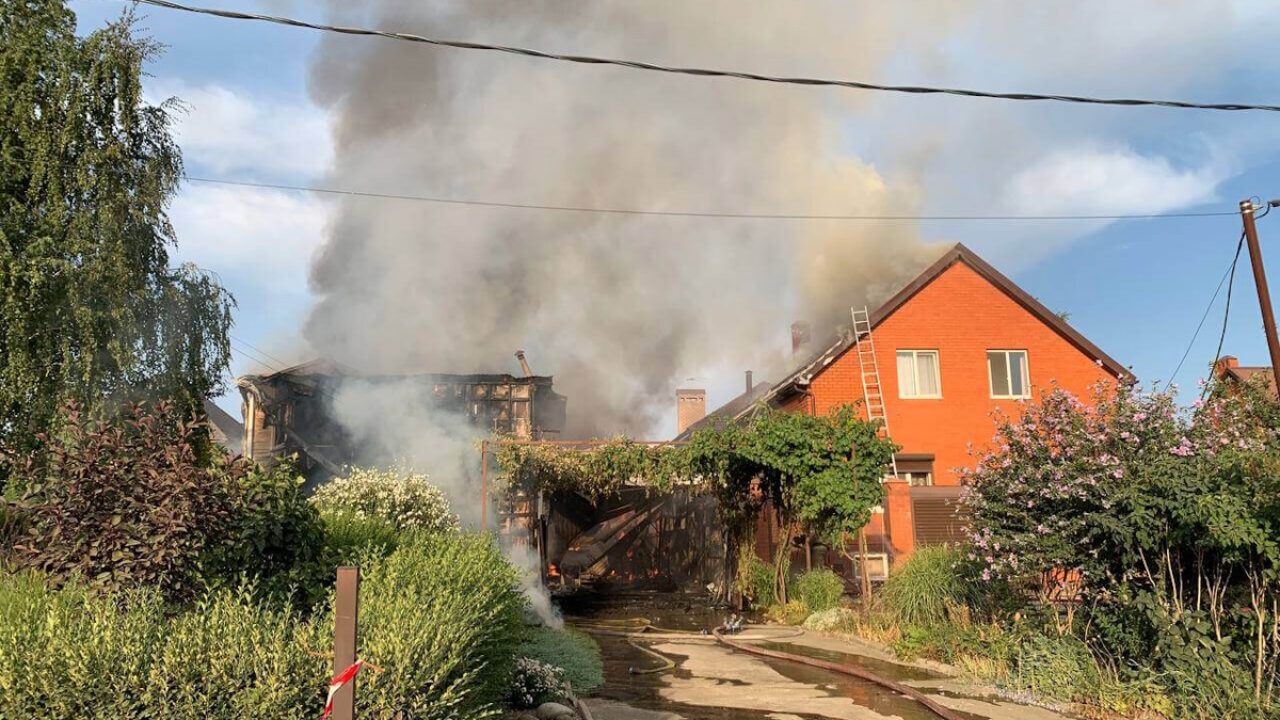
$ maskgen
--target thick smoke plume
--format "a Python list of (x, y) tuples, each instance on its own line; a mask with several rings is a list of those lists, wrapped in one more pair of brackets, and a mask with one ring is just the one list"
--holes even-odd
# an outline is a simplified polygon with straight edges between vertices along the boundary
[[(737, 376), (746, 367), (776, 378), (788, 361), (787, 328), (794, 319), (810, 319), (819, 338), (847, 319), (848, 307), (882, 300), (938, 252), (920, 243), (911, 224), (674, 218), (524, 210), (353, 198), (342, 203), (312, 272), (317, 301), (304, 332), (317, 352), (369, 373), (508, 371), (515, 348), (528, 350), (536, 372), (555, 375), (557, 390), (569, 396), (570, 435), (671, 436), (658, 422), (670, 415), (674, 388), (687, 378)], [(310, 75), (314, 97), (337, 117), (332, 185), (379, 192), (559, 205), (761, 213), (908, 214), (921, 206), (914, 187), (885, 177), (852, 154), (844, 114), (868, 101), (864, 95), (736, 81), (698, 79), (333, 36), (323, 41)], [(474, 39), (602, 55), (799, 74), (874, 77), (918, 13), (877, 4), (860, 9), (834, 2), (796, 12), (792, 4), (730, 0), (550, 2), (384, 0), (331, 6), (337, 19), (441, 37)]]

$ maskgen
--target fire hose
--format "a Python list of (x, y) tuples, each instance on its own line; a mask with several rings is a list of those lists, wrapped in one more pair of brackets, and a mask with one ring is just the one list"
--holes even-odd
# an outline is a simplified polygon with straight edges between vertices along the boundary
[[(662, 628), (654, 625), (647, 618), (631, 618), (622, 620), (604, 620), (591, 623), (580, 623), (575, 626), (589, 634), (623, 638), (635, 649), (657, 660), (660, 664), (656, 667), (644, 668), (629, 667), (629, 673), (637, 675), (648, 675), (671, 671), (677, 664), (667, 656), (641, 644), (643, 642), (695, 642), (715, 643), (718, 639), (705, 631), (693, 631)], [(804, 631), (797, 629), (789, 629), (783, 633), (753, 634), (742, 636), (747, 640), (779, 640), (801, 635)]]
[(857, 667), (760, 647), (743, 641), (746, 636), (735, 636), (731, 639), (725, 635), (721, 627), (712, 631), (716, 641), (730, 648), (758, 656), (798, 663), (825, 670), (852, 676), (879, 685), (916, 701), (944, 720), (964, 720), (958, 713), (941, 705), (916, 689), (888, 679)]

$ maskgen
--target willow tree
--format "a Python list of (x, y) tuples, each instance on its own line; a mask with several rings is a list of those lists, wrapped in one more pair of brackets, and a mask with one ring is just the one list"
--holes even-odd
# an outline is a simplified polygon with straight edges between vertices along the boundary
[(39, 433), (56, 429), (62, 405), (72, 399), (89, 408), (111, 407), (124, 398), (168, 399), (194, 412), (203, 398), (221, 391), (228, 362), (232, 299), (216, 282), (192, 266), (170, 267), (176, 237), (165, 212), (183, 174), (180, 153), (170, 134), (173, 102), (153, 106), (142, 99), (143, 66), (160, 48), (134, 35), (131, 13), (82, 39), (75, 34), (75, 15), (59, 0), (6, 0), (0, 19), (0, 446), (20, 451), (34, 447)]

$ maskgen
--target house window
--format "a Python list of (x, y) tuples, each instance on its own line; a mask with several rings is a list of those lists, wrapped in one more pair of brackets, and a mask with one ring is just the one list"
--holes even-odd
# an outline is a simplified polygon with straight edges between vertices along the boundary
[(987, 353), (991, 398), (1030, 398), (1028, 371), (1027, 352), (1022, 350), (989, 350)]
[(898, 478), (904, 480), (911, 486), (933, 486), (932, 472), (919, 472), (911, 471), (903, 472), (899, 471)]
[(898, 350), (896, 356), (899, 393), (899, 398), (941, 398), (938, 350)]

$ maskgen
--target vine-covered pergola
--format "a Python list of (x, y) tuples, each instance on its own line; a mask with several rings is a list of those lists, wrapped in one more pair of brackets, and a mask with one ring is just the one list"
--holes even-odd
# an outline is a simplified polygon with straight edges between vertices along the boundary
[[(863, 419), (855, 406), (844, 406), (822, 416), (783, 412), (761, 406), (742, 423), (727, 423), (701, 430), (686, 442), (652, 442), (621, 438), (580, 441), (553, 440), (533, 441), (502, 437), (481, 442), (483, 513), (487, 513), (491, 478), (500, 478), (502, 492), (536, 497), (539, 493), (574, 492), (596, 499), (632, 486), (662, 493), (684, 486), (717, 496), (717, 513), (731, 544), (729, 555), (736, 567), (737, 546), (746, 539), (762, 507), (771, 507), (788, 534), (782, 548), (788, 547), (797, 526), (843, 549), (846, 537), (857, 533), (868, 523), (873, 508), (884, 502), (883, 478), (896, 447), (877, 424)], [(780, 597), (786, 596), (783, 558), (775, 560), (775, 575)], [(492, 455), (497, 468), (488, 466)]]

